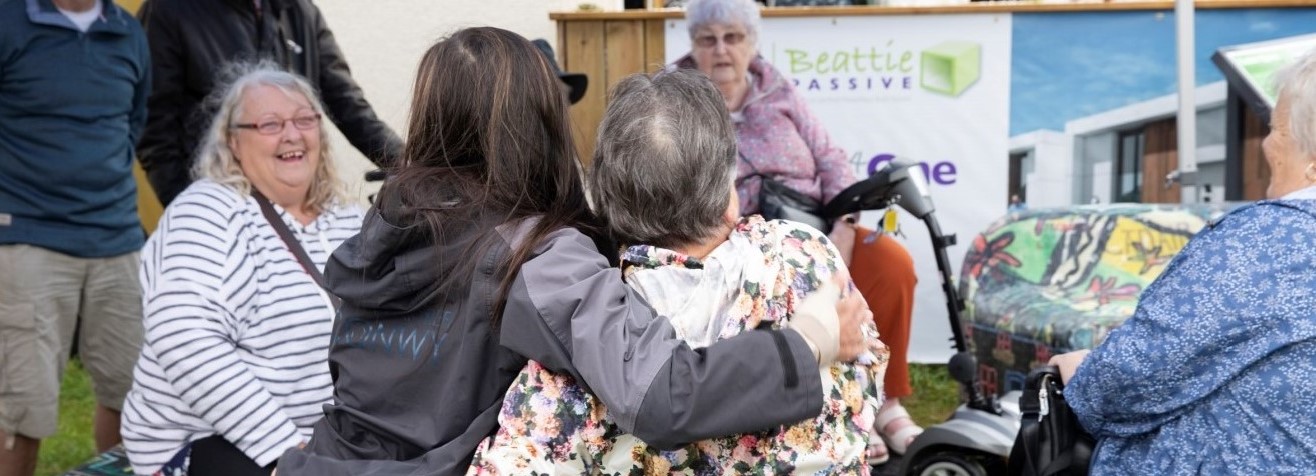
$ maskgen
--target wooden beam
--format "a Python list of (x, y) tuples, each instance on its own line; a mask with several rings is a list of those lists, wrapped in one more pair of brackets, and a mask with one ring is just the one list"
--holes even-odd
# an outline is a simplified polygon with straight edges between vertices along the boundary
[[(1086, 0), (1066, 3), (1026, 1), (979, 2), (934, 6), (844, 6), (822, 7), (769, 7), (762, 10), (762, 17), (807, 17), (933, 14), (1043, 12), (1062, 12), (1174, 10), (1174, 1), (1146, 1), (1114, 2)], [(553, 12), (548, 15), (553, 20), (612, 20), (667, 19), (684, 18), (684, 10), (677, 8), (618, 11), (565, 12)], [(1195, 9), (1282, 8), (1309, 7), (1315, 6), (1311, 0), (1196, 0)]]

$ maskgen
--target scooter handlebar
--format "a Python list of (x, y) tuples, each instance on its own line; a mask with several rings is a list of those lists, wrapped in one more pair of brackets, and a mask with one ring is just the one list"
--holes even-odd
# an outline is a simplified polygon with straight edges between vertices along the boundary
[(908, 159), (897, 158), (865, 179), (846, 188), (824, 206), (821, 211), (822, 218), (830, 222), (845, 215), (861, 211), (884, 208), (894, 203), (921, 220), (934, 211), (926, 181), (917, 165)]

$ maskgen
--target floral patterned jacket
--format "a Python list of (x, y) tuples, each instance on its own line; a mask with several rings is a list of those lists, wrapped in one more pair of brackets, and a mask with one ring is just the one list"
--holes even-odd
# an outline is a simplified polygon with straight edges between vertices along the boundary
[[(470, 474), (592, 474), (615, 475), (675, 474), (867, 474), (865, 451), (881, 393), (880, 387), (888, 356), (886, 347), (874, 338), (870, 342), (871, 351), (856, 364), (836, 364), (823, 371), (824, 408), (817, 418), (770, 431), (696, 442), (675, 451), (660, 451), (621, 431), (607, 419), (603, 405), (568, 376), (555, 375), (532, 361), (512, 383), (499, 416), (500, 431), (476, 452)], [(766, 221), (754, 216), (743, 219), (727, 241), (702, 260), (653, 246), (633, 246), (623, 252), (626, 279), (653, 307), (672, 321), (679, 335), (696, 348), (759, 326), (788, 327), (795, 304), (830, 280), (850, 280), (835, 247), (819, 231), (787, 221)]]

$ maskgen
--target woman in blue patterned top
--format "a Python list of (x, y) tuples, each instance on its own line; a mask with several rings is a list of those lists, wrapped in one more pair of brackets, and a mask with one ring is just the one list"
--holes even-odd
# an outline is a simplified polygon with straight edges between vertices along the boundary
[(1098, 439), (1091, 474), (1311, 474), (1316, 458), (1316, 54), (1313, 50), (1278, 76), (1278, 100), (1272, 115), (1272, 130), (1262, 145), (1271, 174), (1266, 200), (1238, 209), (1201, 231), (1143, 294), (1135, 315), (1092, 352), (1078, 351), (1053, 358), (1067, 384), (1065, 395), (1084, 427)]

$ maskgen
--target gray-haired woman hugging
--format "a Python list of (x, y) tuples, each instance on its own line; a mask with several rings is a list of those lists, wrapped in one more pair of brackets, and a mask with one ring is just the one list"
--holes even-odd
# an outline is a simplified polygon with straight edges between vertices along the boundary
[[(698, 72), (678, 70), (652, 76), (634, 75), (617, 85), (604, 118), (590, 174), (592, 201), (614, 238), (625, 246), (622, 256), (624, 279), (660, 313), (669, 317), (681, 338), (697, 349), (752, 328), (816, 325), (809, 321), (792, 319), (805, 297), (832, 288), (855, 293), (840, 254), (822, 232), (797, 223), (739, 217), (739, 203), (734, 186), (736, 137), (722, 98), (708, 78)], [(639, 467), (651, 472), (710, 471), (714, 473), (867, 474), (865, 447), (881, 393), (880, 384), (887, 353), (871, 329), (870, 350), (858, 364), (823, 362), (823, 411), (818, 417), (766, 432), (726, 436), (672, 448), (656, 448), (622, 432), (609, 420), (607, 409), (579, 384), (531, 361), (510, 387), (499, 416), (500, 431), (477, 451), (472, 472), (509, 474), (552, 473), (626, 474)], [(834, 354), (834, 350), (819, 349), (820, 355)]]

